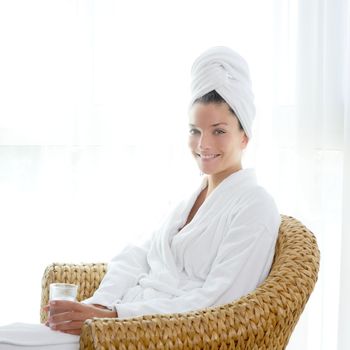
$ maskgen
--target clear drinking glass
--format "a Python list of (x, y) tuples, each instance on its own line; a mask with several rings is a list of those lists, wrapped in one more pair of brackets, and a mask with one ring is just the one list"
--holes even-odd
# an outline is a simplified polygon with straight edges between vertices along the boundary
[(54, 283), (50, 284), (50, 293), (49, 297), (50, 301), (53, 300), (63, 300), (76, 301), (77, 292), (78, 286), (73, 284), (63, 283)]
[[(78, 286), (73, 284), (63, 283), (52, 283), (51, 285), (50, 283), (49, 294), (49, 299), (50, 301), (55, 300), (61, 300), (76, 301)], [(49, 315), (51, 316), (55, 313), (54, 311), (50, 309)]]

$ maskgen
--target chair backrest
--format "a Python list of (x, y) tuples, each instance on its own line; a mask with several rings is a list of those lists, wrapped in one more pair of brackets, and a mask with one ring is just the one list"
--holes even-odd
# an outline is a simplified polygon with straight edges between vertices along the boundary
[(284, 349), (316, 283), (319, 269), (320, 254), (315, 237), (305, 226), (293, 217), (282, 215), (282, 220), (279, 232), (274, 259), (270, 272), (267, 278), (256, 290), (234, 302), (220, 308), (222, 311), (226, 310), (234, 321), (232, 335), (236, 349)]

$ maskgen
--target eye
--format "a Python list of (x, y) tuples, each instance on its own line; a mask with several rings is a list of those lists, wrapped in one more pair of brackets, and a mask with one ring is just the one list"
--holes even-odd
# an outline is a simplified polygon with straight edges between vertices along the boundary
[(199, 134), (199, 130), (194, 128), (192, 128), (189, 130), (189, 134), (192, 135), (194, 135)]
[(227, 132), (225, 130), (221, 129), (215, 129), (214, 132), (215, 135), (225, 134)]

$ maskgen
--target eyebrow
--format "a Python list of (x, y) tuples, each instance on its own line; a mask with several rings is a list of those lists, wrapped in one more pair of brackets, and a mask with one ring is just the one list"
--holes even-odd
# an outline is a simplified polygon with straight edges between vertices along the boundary
[[(228, 124), (224, 122), (220, 122), (218, 123), (212, 124), (211, 127), (216, 127), (220, 125), (226, 125), (227, 127)], [(196, 125), (194, 124), (189, 124), (190, 127), (196, 127)]]

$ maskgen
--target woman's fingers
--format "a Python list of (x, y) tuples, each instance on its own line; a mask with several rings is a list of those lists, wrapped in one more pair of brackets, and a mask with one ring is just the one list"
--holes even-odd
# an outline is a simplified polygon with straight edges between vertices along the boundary
[(50, 325), (53, 324), (64, 322), (81, 319), (81, 315), (76, 313), (72, 311), (68, 311), (68, 312), (57, 313), (51, 316), (50, 316), (48, 320)]
[(80, 303), (76, 302), (59, 300), (55, 300), (50, 302), (49, 306), (50, 315), (52, 316), (58, 314), (62, 314), (68, 312), (80, 312), (85, 310), (87, 309), (83, 307), (86, 305), (81, 305)]
[(63, 323), (61, 322), (75, 321), (80, 320), (84, 321), (89, 318), (96, 317), (96, 315), (91, 312), (83, 312), (69, 311), (67, 312), (61, 313), (50, 316), (48, 320), (50, 324)]
[(50, 308), (53, 308), (61, 310), (68, 310), (81, 311), (85, 310), (88, 305), (79, 303), (79, 302), (64, 300), (54, 300), (49, 303)]
[(55, 324), (51, 326), (51, 329), (60, 331), (75, 330), (81, 330), (81, 328), (84, 322), (82, 321), (72, 321), (70, 322), (66, 322)]
[(76, 305), (71, 305), (73, 309), (69, 310), (61, 307), (53, 309), (54, 313), (50, 316), (48, 320), (51, 328), (54, 325), (75, 321), (80, 321), (84, 322), (86, 319), (91, 318), (97, 316), (102, 310), (87, 305), (83, 305), (83, 308), (77, 307), (73, 307)]
[(54, 300), (49, 302), (49, 307), (50, 309), (61, 310), (72, 310), (74, 307), (75, 309), (75, 304), (79, 304), (79, 303), (71, 301), (63, 300)]

